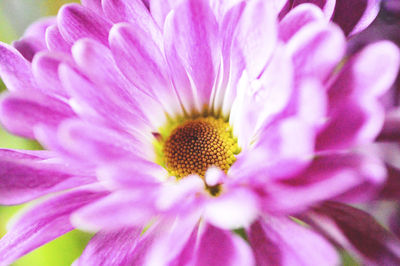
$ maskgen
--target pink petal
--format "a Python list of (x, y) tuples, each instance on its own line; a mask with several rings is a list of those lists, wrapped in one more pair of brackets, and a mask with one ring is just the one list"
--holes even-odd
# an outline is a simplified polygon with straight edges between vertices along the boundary
[(58, 97), (62, 99), (68, 98), (68, 96), (60, 81), (58, 73), (58, 68), (61, 63), (65, 62), (73, 65), (71, 58), (64, 55), (57, 54), (49, 52), (42, 52), (36, 55), (32, 63), (32, 71), (33, 73), (39, 88), (43, 93), (52, 96)]
[(65, 166), (51, 162), (51, 158), (45, 153), (38, 155), (34, 154), (30, 155), (22, 151), (0, 150), (0, 203), (4, 205), (20, 204), (52, 192), (56, 192), (94, 182), (94, 178), (87, 176), (75, 176), (70, 171), (66, 171)]
[(209, 199), (206, 204), (203, 216), (206, 221), (220, 228), (229, 230), (230, 229), (246, 228), (256, 219), (259, 213), (259, 203), (254, 192), (254, 195), (249, 189), (233, 188), (229, 189), (222, 194), (215, 198)]
[(69, 4), (63, 6), (60, 10), (58, 16), (58, 24), (60, 32), (63, 37), (68, 43), (72, 43), (76, 41), (81, 38), (86, 38), (84, 37), (92, 38), (103, 43), (104, 45), (108, 45), (108, 34), (111, 27), (111, 23), (103, 18), (92, 11), (84, 7), (77, 4)]
[(52, 198), (35, 206), (26, 212), (9, 228), (8, 232), (0, 241), (0, 260), (3, 264), (7, 265), (29, 252), (54, 239), (74, 229), (69, 220), (71, 213), (85, 205), (97, 200), (107, 193), (83, 189), (69, 192)]
[(170, 77), (162, 51), (161, 42), (161, 35), (159, 31), (155, 40), (146, 29), (141, 28), (137, 25), (134, 27), (128, 24), (118, 24), (110, 31), (110, 45), (118, 65), (127, 78), (138, 88), (145, 92), (149, 93), (163, 105), (165, 110), (174, 116), (176, 112), (183, 112), (180, 110), (180, 103), (173, 86)]
[(199, 223), (201, 213), (195, 207), (189, 213), (176, 217), (170, 227), (167, 228), (157, 235), (151, 247), (146, 255), (146, 265), (189, 265), (193, 262), (195, 249), (197, 244)]
[(56, 24), (56, 19), (53, 17), (41, 19), (35, 22), (28, 27), (23, 36), (20, 40), (13, 42), (13, 46), (28, 60), (31, 61), (35, 54), (40, 51), (47, 50), (45, 38), (46, 29), (52, 25)]
[(350, 2), (346, 0), (336, 0), (335, 14), (332, 20), (336, 23), (339, 24), (347, 35), (353, 35), (358, 33), (367, 27), (374, 20), (377, 15), (379, 11), (379, 7), (380, 1), (376, 0), (358, 0)]
[[(383, 95), (392, 85), (396, 77), (398, 70), (400, 61), (400, 57), (398, 49), (394, 44), (386, 41), (382, 41), (368, 46), (359, 53), (354, 56), (343, 68), (329, 90), (329, 95), (330, 109), (328, 115), (330, 119), (325, 129), (318, 138), (318, 149), (346, 148), (350, 146), (369, 142), (377, 137), (383, 125), (384, 119), (383, 108), (377, 100), (377, 98)], [(353, 115), (342, 115), (350, 113)]]
[(23, 90), (27, 90), (37, 88), (32, 74), (31, 67), (30, 63), (14, 48), (6, 44), (0, 42), (0, 76), (3, 81), (7, 87), (10, 91)]
[(136, 247), (142, 228), (125, 228), (114, 232), (99, 232), (89, 242), (80, 258), (74, 263), (75, 266), (79, 266), (113, 265), (128, 265)]
[[(247, 147), (261, 131), (263, 127), (265, 127), (273, 120), (274, 116), (282, 111), (288, 103), (292, 92), (293, 80), (293, 72), (291, 59), (287, 56), (281, 50), (277, 50), (269, 65), (260, 78), (250, 83), (251, 79), (246, 81), (247, 76), (247, 72), (244, 73), (240, 81), (237, 85), (237, 95), (233, 103), (230, 117), (230, 121), (234, 126), (234, 132), (238, 139), (238, 143), (240, 147)], [(280, 80), (275, 77), (281, 73), (285, 73), (286, 78)]]
[(132, 91), (132, 85), (119, 70), (115, 62), (112, 54), (109, 48), (94, 40), (85, 38), (76, 42), (72, 48), (72, 55), (81, 71), (84, 74), (98, 87), (102, 87), (102, 91), (109, 93), (110, 100), (126, 105), (129, 105), (125, 108), (131, 108), (134, 106), (138, 105), (134, 98), (134, 94)]
[(102, 0), (81, 0), (82, 5), (94, 11), (99, 14), (102, 14), (103, 10), (102, 9)]
[(43, 44), (32, 37), (26, 37), (20, 40), (16, 41), (15, 40), (12, 44), (24, 57), (26, 59), (31, 62), (36, 53), (41, 52), (39, 51), (47, 50), (45, 44)]
[(69, 155), (75, 156), (78, 160), (89, 161), (99, 165), (109, 162), (115, 162), (121, 160), (130, 160), (134, 161), (138, 159), (154, 158), (152, 147), (146, 146), (132, 136), (121, 134), (116, 131), (84, 122), (80, 120), (70, 120), (63, 123), (58, 130), (58, 137), (61, 146), (65, 147)]
[(192, 176), (188, 176), (178, 182), (173, 181), (164, 184), (160, 189), (158, 193), (157, 198), (156, 206), (161, 210), (167, 210), (169, 209), (173, 211), (183, 206), (182, 202), (189, 202), (189, 198), (197, 197), (198, 193), (199, 194), (205, 189), (203, 180), (198, 176), (194, 175)]
[(69, 106), (62, 102), (38, 93), (34, 94), (20, 93), (13, 93), (4, 98), (1, 102), (0, 109), (0, 120), (7, 130), (15, 134), (29, 138), (34, 139), (33, 129), (40, 124), (48, 125), (52, 127), (56, 127), (64, 120), (75, 116)]
[(115, 23), (122, 22), (130, 22), (135, 25), (139, 25), (139, 27), (144, 28), (149, 30), (149, 33), (153, 33), (160, 30), (160, 29), (155, 23), (148, 9), (144, 4), (142, 0), (103, 0), (102, 3), (104, 11), (108, 18)]
[(327, 19), (330, 19), (334, 13), (337, 0), (291, 0), (293, 7), (307, 3), (309, 3), (317, 6), (322, 10), (324, 14)]
[(211, 266), (224, 265), (228, 266), (255, 265), (253, 256), (249, 246), (242, 238), (229, 231), (222, 230), (211, 225), (206, 225), (205, 229), (200, 238), (199, 246), (198, 247), (195, 265), (202, 266)]
[(271, 212), (298, 212), (315, 203), (335, 198), (341, 196), (347, 192), (353, 191), (353, 198), (363, 195), (364, 191), (356, 189), (361, 185), (368, 183), (372, 184), (377, 190), (384, 181), (386, 176), (385, 169), (381, 162), (374, 157), (365, 156), (354, 154), (331, 154), (317, 157), (307, 169), (291, 179), (286, 180), (281, 183), (276, 183), (270, 184), (265, 188), (267, 195), (265, 199), (264, 206)]
[(135, 159), (134, 161), (129, 161), (114, 163), (107, 165), (103, 166), (97, 170), (97, 175), (102, 184), (112, 189), (124, 189), (128, 188), (135, 189), (139, 187), (157, 187), (163, 179), (164, 181), (168, 175), (165, 169), (161, 167), (161, 166), (150, 161), (144, 160)]
[(400, 241), (379, 225), (372, 216), (362, 211), (346, 205), (336, 202), (328, 202), (319, 207), (314, 209), (310, 217), (315, 226), (335, 242), (347, 250), (351, 250), (357, 254), (363, 257), (365, 264), (390, 265), (396, 265), (400, 263)]
[(186, 71), (196, 88), (193, 95), (194, 99), (190, 99), (190, 92), (185, 92), (182, 101), (189, 112), (193, 110), (185, 103), (193, 103), (193, 100), (198, 100), (197, 105), (200, 112), (203, 106), (209, 104), (211, 94), (217, 74), (220, 58), (220, 43), (218, 37), (218, 25), (215, 17), (211, 9), (205, 1), (199, 0), (190, 1), (186, 0), (174, 10), (166, 22), (164, 30), (164, 36), (167, 60), (175, 79), (184, 79), (184, 81), (174, 82), (179, 94), (185, 89), (190, 91), (191, 87), (184, 87), (180, 85), (187, 84)]
[(282, 179), (291, 178), (294, 174), (298, 173), (306, 167), (311, 162), (314, 151), (314, 140), (315, 134), (310, 126), (300, 118), (292, 117), (271, 125), (261, 133), (260, 137), (255, 147), (239, 155), (237, 162), (230, 169), (229, 174), (238, 178), (250, 179), (254, 176), (263, 176), (268, 175), (268, 179), (264, 180)]
[(54, 25), (47, 28), (45, 37), (47, 46), (50, 51), (58, 51), (62, 52), (69, 53), (71, 48), (70, 44), (67, 43), (61, 35), (61, 34), (57, 25)]
[(184, 0), (167, 0), (163, 1), (153, 0), (149, 0), (150, 4), (150, 9), (152, 17), (153, 17), (161, 29), (162, 28), (163, 28), (165, 20), (170, 11), (172, 11), (175, 7), (180, 5)]
[(76, 102), (76, 105), (72, 106), (79, 115), (93, 121), (97, 121), (100, 123), (106, 123), (115, 128), (115, 127), (133, 132), (137, 132), (138, 136), (147, 132), (152, 132), (150, 128), (149, 129), (150, 124), (142, 114), (140, 107), (130, 105), (130, 108), (123, 108), (126, 107), (124, 102), (114, 101), (109, 99), (116, 99), (105, 86), (101, 91), (91, 82), (79, 73), (67, 65), (64, 64), (59, 67), (59, 73), (62, 84)]
[(254, 78), (259, 77), (274, 51), (277, 39), (277, 28), (273, 5), (270, 1), (257, 0), (248, 2), (241, 17), (236, 30), (234, 41), (234, 45), (235, 49), (239, 49), (242, 54), (250, 78)]
[(131, 190), (120, 190), (96, 202), (82, 208), (73, 214), (71, 220), (74, 225), (78, 228), (89, 231), (107, 230), (107, 231), (120, 229), (124, 227), (141, 226), (145, 226), (149, 223), (151, 218), (155, 215), (154, 206), (154, 198), (158, 192), (156, 188), (145, 189), (141, 187), (135, 191)]
[(270, 265), (338, 265), (340, 260), (338, 254), (333, 246), (321, 236), (307, 228), (297, 224), (287, 218), (281, 218), (269, 217), (264, 221), (259, 221), (253, 224), (249, 230), (248, 235), (249, 240), (255, 255), (257, 265), (263, 266)]
[(336, 26), (331, 24), (327, 25), (319, 21), (315, 21), (306, 25), (291, 38), (287, 44), (287, 48), (292, 56), (295, 69), (294, 73), (298, 79), (308, 77), (318, 78), (321, 82), (325, 81), (340, 61), (344, 55), (345, 49), (345, 38), (340, 29)]
[(314, 5), (308, 4), (303, 4), (296, 7), (287, 14), (282, 20), (279, 24), (279, 38), (286, 42), (298, 31), (307, 24), (312, 22), (319, 21), (323, 24), (324, 15), (319, 8)]

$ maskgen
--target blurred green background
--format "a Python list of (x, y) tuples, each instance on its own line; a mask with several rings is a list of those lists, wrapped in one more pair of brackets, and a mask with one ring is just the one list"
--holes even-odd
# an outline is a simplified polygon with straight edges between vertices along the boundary
[[(0, 41), (10, 43), (21, 36), (28, 25), (40, 17), (55, 15), (61, 5), (70, 2), (80, 2), (78, 1), (56, 0), (0, 0)], [(81, 232), (73, 231), (25, 256), (12, 265), (19, 266), (41, 266), (48, 265), (55, 266), (70, 265), (81, 253), (91, 236)], [(39, 145), (35, 142), (13, 136), (7, 133), (4, 129), (0, 128), (0, 148), (31, 149), (38, 149)], [(14, 207), (0, 207), (0, 238), (6, 233), (6, 225), (8, 221), (22, 206), (16, 206)], [(4, 84), (0, 81), (0, 91), (5, 90)]]

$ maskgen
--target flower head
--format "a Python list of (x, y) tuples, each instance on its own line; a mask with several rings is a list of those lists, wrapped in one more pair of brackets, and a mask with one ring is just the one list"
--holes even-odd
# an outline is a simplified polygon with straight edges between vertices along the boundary
[[(346, 38), (342, 29), (328, 20), (335, 5), (334, 1), (321, 1), (320, 6), (282, 1), (235, 1), (231, 2), (194, 0), (170, 1), (141, 1), (105, 0), (84, 2), (85, 6), (74, 4), (63, 6), (55, 21), (46, 22), (44, 37), (45, 48), (28, 56), (5, 44), (0, 45), (0, 73), (11, 92), (2, 101), (0, 115), (2, 123), (13, 133), (36, 139), (48, 150), (40, 152), (1, 150), (0, 204), (18, 204), (54, 192), (61, 193), (38, 204), (20, 218), (0, 242), (0, 261), (7, 263), (76, 227), (97, 232), (78, 261), (77, 265), (191, 265), (338, 264), (338, 255), (333, 245), (318, 232), (332, 233), (320, 221), (327, 221), (351, 240), (339, 244), (346, 248), (357, 250), (367, 261), (376, 261), (383, 257), (389, 262), (399, 262), (387, 241), (391, 237), (383, 228), (376, 241), (380, 246), (380, 258), (351, 239), (352, 219), (336, 218), (367, 215), (366, 223), (380, 229), (368, 215), (335, 201), (349, 202), (368, 199), (385, 180), (385, 168), (373, 154), (364, 154), (357, 148), (374, 141), (382, 126), (383, 114), (379, 99), (390, 87), (396, 75), (400, 59), (398, 49), (389, 42), (374, 43), (349, 58), (345, 58)], [(346, 34), (354, 34), (356, 22), (346, 30)], [(360, 228), (360, 236), (365, 238), (368, 233), (365, 226)]]

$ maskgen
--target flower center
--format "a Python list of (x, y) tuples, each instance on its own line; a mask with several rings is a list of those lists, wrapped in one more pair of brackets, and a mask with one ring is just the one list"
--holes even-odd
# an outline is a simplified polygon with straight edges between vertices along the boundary
[(239, 153), (239, 149), (236, 140), (233, 136), (232, 129), (223, 119), (211, 117), (202, 117), (186, 121), (174, 129), (166, 141), (163, 148), (164, 160), (165, 166), (171, 175), (181, 178), (191, 174), (197, 174), (204, 178), (205, 173), (210, 166), (215, 166), (227, 172), (236, 159), (234, 155)]

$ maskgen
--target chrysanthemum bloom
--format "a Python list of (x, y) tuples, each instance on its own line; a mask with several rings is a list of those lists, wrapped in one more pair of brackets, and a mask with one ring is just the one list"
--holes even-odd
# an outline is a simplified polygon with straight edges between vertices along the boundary
[(0, 74), (10, 91), (1, 102), (1, 121), (8, 130), (19, 135), (39, 140), (47, 151), (0, 150), (0, 204), (18, 204), (55, 192), (23, 213), (0, 241), (0, 262), (7, 264), (43, 244), (75, 228), (97, 232), (75, 264), (84, 265), (335, 265), (339, 263), (337, 248), (349, 249), (368, 263), (399, 264), (399, 243), (367, 214), (342, 203), (368, 199), (385, 179), (385, 167), (373, 154), (364, 154), (359, 147), (373, 142), (382, 127), (384, 116), (379, 99), (390, 87), (396, 75), (399, 62), (399, 50), (389, 42), (374, 43), (350, 58), (344, 58), (346, 44), (344, 32), (328, 20), (317, 6), (310, 4), (298, 5), (285, 15), (281, 9), (287, 1), (237, 1), (228, 5), (221, 1), (183, 0), (170, 6), (164, 1), (150, 1), (150, 10), (140, 1), (106, 0), (85, 3), (87, 7), (74, 4), (62, 7), (56, 22), (47, 21), (34, 27), (16, 46), (21, 52), (5, 44), (0, 45)]

